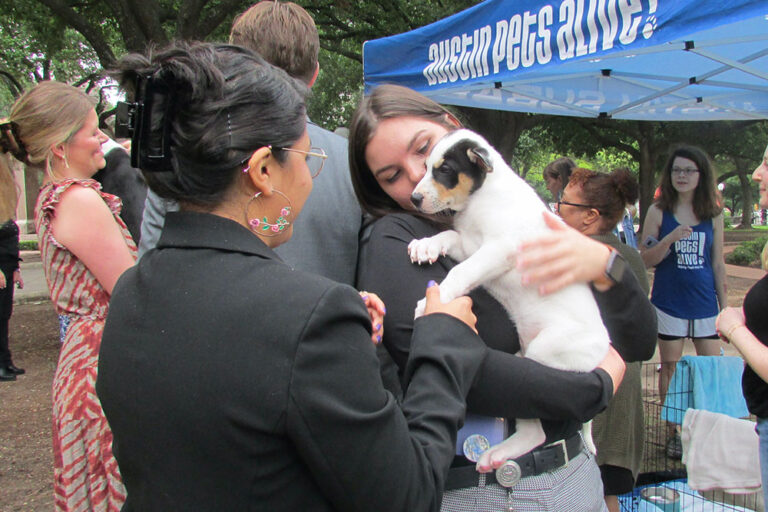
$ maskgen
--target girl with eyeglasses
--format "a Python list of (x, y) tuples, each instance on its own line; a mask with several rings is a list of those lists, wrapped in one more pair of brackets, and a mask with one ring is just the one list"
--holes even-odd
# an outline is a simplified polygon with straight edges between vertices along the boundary
[[(643, 227), (641, 254), (646, 267), (655, 269), (651, 300), (657, 311), (659, 335), (658, 341), (661, 364), (659, 387), (662, 400), (666, 397), (667, 390), (677, 362), (682, 355), (684, 339), (692, 339), (697, 355), (719, 355), (721, 346), (715, 327), (715, 320), (720, 310), (727, 306), (725, 261), (723, 256), (724, 224), (721, 205), (718, 200), (714, 171), (710, 159), (704, 151), (695, 146), (679, 146), (673, 150), (662, 171), (659, 198), (648, 210)], [(667, 457), (679, 459), (682, 455), (682, 446), (678, 431), (673, 423), (668, 423)]]
[[(638, 199), (638, 184), (628, 169), (617, 168), (608, 175), (581, 168), (575, 168), (558, 204), (558, 213), (567, 224), (580, 232), (612, 247), (620, 252), (647, 295), (650, 287), (646, 270), (638, 251), (620, 240), (613, 230), (624, 212), (626, 204), (633, 203)], [(643, 404), (641, 394), (641, 362), (627, 363), (624, 379), (605, 411), (594, 418), (593, 434), (597, 449), (597, 458), (603, 483), (606, 505), (610, 512), (620, 512), (618, 496), (631, 491), (642, 465), (644, 434)], [(636, 340), (636, 332), (624, 330), (615, 334), (627, 340)], [(637, 297), (635, 307), (650, 307), (647, 297)]]

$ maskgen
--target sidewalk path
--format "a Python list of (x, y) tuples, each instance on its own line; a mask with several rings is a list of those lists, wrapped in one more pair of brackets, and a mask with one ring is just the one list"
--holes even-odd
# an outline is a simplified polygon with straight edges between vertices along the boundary
[(726, 264), (726, 272), (727, 276), (748, 279), (756, 281), (760, 280), (766, 273), (764, 270), (758, 268), (746, 267), (734, 265)]

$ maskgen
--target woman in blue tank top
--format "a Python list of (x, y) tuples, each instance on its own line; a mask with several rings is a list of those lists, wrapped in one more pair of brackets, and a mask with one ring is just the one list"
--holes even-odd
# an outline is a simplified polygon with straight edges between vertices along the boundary
[[(677, 362), (682, 355), (684, 339), (691, 338), (698, 355), (719, 355), (720, 344), (715, 327), (715, 320), (720, 310), (727, 306), (725, 267), (723, 256), (724, 225), (722, 210), (717, 198), (714, 172), (710, 159), (701, 149), (691, 146), (680, 146), (673, 150), (662, 172), (659, 199), (648, 209), (643, 228), (641, 255), (647, 268), (655, 267), (651, 301), (657, 309), (661, 366), (659, 381), (660, 394), (663, 402)], [(682, 454), (680, 439), (672, 423), (668, 425), (667, 455), (673, 458), (680, 458)]]

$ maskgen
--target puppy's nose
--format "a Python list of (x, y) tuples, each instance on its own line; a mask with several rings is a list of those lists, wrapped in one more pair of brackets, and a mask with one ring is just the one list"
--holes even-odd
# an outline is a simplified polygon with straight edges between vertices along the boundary
[(419, 209), (424, 199), (422, 194), (414, 192), (411, 196), (411, 202)]

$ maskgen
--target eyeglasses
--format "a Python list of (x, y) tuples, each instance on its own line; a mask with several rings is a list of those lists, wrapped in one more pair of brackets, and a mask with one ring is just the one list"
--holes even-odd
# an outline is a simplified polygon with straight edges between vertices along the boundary
[(690, 168), (672, 167), (671, 172), (673, 174), (688, 176), (690, 176), (700, 171), (696, 168)]
[(315, 147), (311, 147), (310, 151), (306, 151), (290, 148), (274, 146), (269, 145), (269, 148), (273, 150), (277, 150), (301, 153), (306, 155), (306, 162), (311, 174), (311, 178), (315, 178), (320, 173), (328, 156), (322, 148)]
[(591, 209), (594, 208), (593, 206), (584, 204), (574, 203), (566, 201), (560, 200), (556, 203), (557, 212), (561, 211), (560, 210), (561, 205), (565, 204), (566, 205), (585, 208)]

